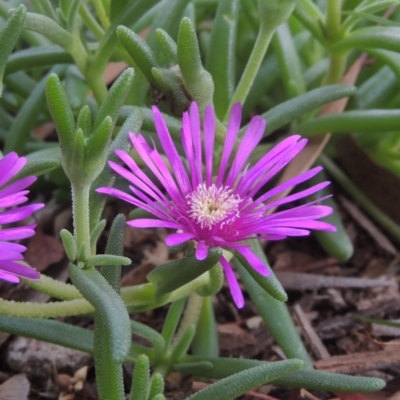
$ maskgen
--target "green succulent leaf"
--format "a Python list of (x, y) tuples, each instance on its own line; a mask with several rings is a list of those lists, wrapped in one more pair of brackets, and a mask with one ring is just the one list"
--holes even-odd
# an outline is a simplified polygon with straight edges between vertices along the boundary
[(25, 318), (0, 315), (0, 331), (15, 335), (33, 338), (88, 353), (93, 353), (93, 331), (59, 321), (39, 318)]
[(221, 380), (201, 390), (188, 398), (188, 400), (210, 400), (214, 399), (227, 400), (232, 400), (245, 393), (250, 390), (275, 380), (283, 376), (291, 373), (302, 368), (304, 363), (300, 360), (292, 359), (262, 365), (239, 372)]
[(23, 28), (26, 15), (26, 8), (24, 5), (20, 5), (18, 8), (11, 12), (9, 17), (5, 23), (0, 33), (0, 46), (1, 50), (0, 55), (0, 98), (3, 90), (3, 77), (6, 66), (7, 61), (18, 39)]
[(70, 157), (72, 156), (75, 130), (75, 122), (72, 110), (69, 103), (68, 98), (59, 78), (56, 74), (51, 74), (48, 78), (46, 84), (46, 94), (48, 106), (58, 133), (61, 151), (63, 155), (63, 162), (71, 162)]
[[(385, 381), (381, 379), (347, 375), (315, 370), (311, 368), (304, 368), (300, 371), (294, 372), (274, 380), (274, 385), (286, 387), (303, 388), (314, 390), (357, 393), (373, 392), (382, 389), (385, 385)], [(175, 364), (173, 368), (186, 366), (185, 373), (192, 373), (189, 366), (190, 364), (194, 365), (198, 362), (209, 362), (214, 366), (210, 369), (204, 369), (201, 376), (216, 379), (223, 379), (246, 369), (254, 368), (263, 364), (276, 364), (257, 360), (226, 358), (220, 357), (212, 358), (192, 356), (186, 356), (180, 364)]]
[(131, 394), (130, 392), (129, 400), (146, 400), (149, 389), (150, 383), (150, 365), (148, 357), (145, 355), (140, 355), (136, 361), (132, 379)]
[(177, 64), (177, 45), (173, 38), (164, 30), (159, 28), (156, 31), (156, 38), (161, 51), (168, 62), (170, 66)]
[(122, 362), (127, 355), (131, 345), (131, 336), (130, 319), (124, 304), (121, 299), (100, 273), (93, 268), (83, 270), (70, 263), (69, 270), (71, 279), (74, 284), (86, 299), (94, 306), (96, 311), (101, 317), (107, 331), (102, 333), (109, 338), (112, 359), (116, 362)]
[(239, 0), (224, 0), (219, 2), (216, 15), (213, 23), (213, 27), (211, 32), (210, 43), (206, 59), (206, 68), (212, 75), (215, 87), (214, 98), (213, 96), (216, 115), (221, 121), (228, 109), (230, 101), (234, 91), (235, 66), (236, 58), (235, 52), (239, 4)]
[(295, 119), (309, 112), (338, 99), (354, 95), (356, 93), (356, 89), (354, 86), (337, 84), (339, 85), (331, 85), (312, 90), (306, 93), (278, 105), (262, 115), (262, 116), (267, 122), (267, 127), (265, 133), (267, 135), (280, 128)]
[(77, 255), (77, 248), (74, 236), (68, 230), (64, 229), (63, 228), (60, 232), (60, 236), (66, 252), (68, 259), (72, 262), (76, 261)]
[(112, 121), (112, 126), (114, 126), (121, 108), (125, 101), (131, 88), (134, 76), (134, 68), (128, 68), (121, 74), (113, 84), (110, 89), (108, 93), (106, 98), (101, 106), (94, 122), (93, 131), (97, 130), (107, 116), (111, 117)]
[(155, 285), (156, 291), (156, 295), (159, 296), (169, 293), (178, 288), (193, 280), (208, 271), (215, 265), (222, 254), (221, 249), (217, 248), (209, 249), (209, 256), (204, 260), (200, 261), (196, 259), (195, 255), (172, 261), (166, 264), (161, 265), (155, 268), (147, 277), (149, 281)]
[(179, 29), (177, 45), (178, 45), (178, 62), (186, 90), (190, 95), (191, 99), (198, 103), (201, 113), (203, 113), (206, 106), (213, 103), (214, 84), (210, 73), (204, 69), (201, 61), (201, 57), (195, 28), (189, 18), (184, 17), (182, 20)]
[[(124, 251), (124, 241), (126, 226), (126, 220), (123, 214), (118, 214), (115, 218), (112, 224), (109, 234), (105, 251), (105, 254), (115, 255), (118, 256), (122, 256)], [(114, 289), (118, 293), (120, 292), (121, 270), (121, 266), (110, 266), (106, 265), (101, 267), (100, 272), (107, 281)]]
[(376, 110), (370, 109), (368, 110), (360, 110), (348, 111), (338, 114), (321, 116), (305, 122), (297, 128), (298, 132), (303, 134), (308, 137), (329, 132), (333, 133), (344, 132), (351, 132), (378, 133), (400, 130), (400, 110), (386, 110), (388, 109)]
[(154, 78), (151, 72), (152, 68), (156, 67), (158, 66), (153, 51), (147, 43), (137, 34), (133, 32), (129, 29), (123, 26), (119, 26), (117, 29), (117, 34), (118, 38), (131, 57), (137, 67), (152, 86), (157, 87), (157, 83)]
[(400, 48), (400, 27), (388, 27), (374, 26), (372, 27), (364, 28), (355, 30), (345, 38), (335, 43), (332, 47), (333, 50), (340, 51), (348, 51), (356, 48), (361, 49), (376, 48), (389, 50), (399, 52)]

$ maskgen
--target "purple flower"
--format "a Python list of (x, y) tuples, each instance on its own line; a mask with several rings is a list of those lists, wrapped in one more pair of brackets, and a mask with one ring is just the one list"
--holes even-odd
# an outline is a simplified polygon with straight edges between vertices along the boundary
[[(291, 136), (274, 147), (253, 166), (246, 165), (246, 161), (261, 139), (267, 123), (260, 117), (253, 117), (235, 153), (234, 151), (241, 120), (241, 104), (235, 104), (231, 112), (221, 156), (214, 157), (218, 150), (214, 145), (216, 122), (212, 106), (206, 108), (202, 128), (197, 104), (192, 102), (189, 112), (184, 113), (181, 137), (186, 160), (181, 159), (158, 109), (153, 107), (154, 122), (161, 145), (171, 167), (172, 173), (158, 151), (148, 145), (142, 135), (130, 133), (130, 138), (136, 151), (164, 187), (166, 192), (160, 190), (141, 170), (132, 158), (123, 151), (117, 149), (116, 153), (129, 169), (126, 169), (114, 162), (109, 163), (112, 169), (131, 183), (132, 196), (118, 189), (103, 187), (96, 191), (117, 197), (153, 214), (155, 219), (136, 219), (127, 222), (130, 226), (138, 228), (164, 227), (176, 230), (166, 238), (166, 245), (173, 246), (192, 240), (196, 245), (195, 257), (200, 260), (207, 258), (209, 248), (218, 246), (232, 252), (239, 252), (257, 272), (264, 276), (270, 275), (268, 268), (251, 250), (246, 240), (256, 238), (279, 240), (287, 237), (308, 235), (311, 229), (330, 231), (335, 231), (335, 227), (318, 219), (332, 213), (331, 207), (310, 203), (287, 210), (268, 214), (275, 207), (309, 196), (327, 186), (330, 182), (324, 182), (278, 200), (274, 200), (275, 195), (309, 179), (321, 171), (322, 167), (316, 167), (258, 196), (263, 186), (293, 159), (306, 145), (307, 140), (297, 135)], [(244, 299), (230, 264), (225, 258), (221, 256), (220, 261), (224, 270), (234, 301), (239, 308), (243, 306)]]
[(32, 176), (21, 179), (12, 183), (8, 183), (25, 165), (28, 160), (24, 157), (20, 157), (14, 151), (0, 159), (0, 211), (0, 248), (0, 279), (14, 283), (19, 283), (19, 277), (27, 279), (39, 279), (40, 275), (37, 271), (18, 262), (24, 259), (22, 253), (26, 250), (25, 246), (9, 241), (24, 239), (34, 235), (35, 224), (17, 227), (4, 227), (4, 225), (11, 224), (22, 220), (29, 216), (37, 210), (42, 208), (45, 204), (38, 204), (16, 207), (28, 200), (26, 196), (29, 192), (26, 188), (36, 180), (36, 177)]

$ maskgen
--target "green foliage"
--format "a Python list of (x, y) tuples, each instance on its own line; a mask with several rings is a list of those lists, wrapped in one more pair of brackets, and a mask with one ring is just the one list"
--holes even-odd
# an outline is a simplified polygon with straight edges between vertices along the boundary
[(258, 366), (239, 372), (221, 380), (218, 382), (201, 390), (187, 399), (190, 400), (209, 400), (213, 399), (232, 400), (254, 388), (265, 384), (299, 369), (303, 366), (303, 362), (300, 360), (292, 359)]
[(0, 55), (0, 98), (3, 90), (3, 84), (2, 84), (4, 72), (6, 67), (7, 61), (16, 43), (23, 28), (26, 15), (26, 8), (24, 5), (20, 5), (17, 9), (12, 12), (9, 17), (2, 29), (0, 33), (0, 46), (1, 50)]
[(122, 362), (127, 355), (130, 347), (131, 339), (129, 316), (121, 299), (103, 277), (93, 268), (83, 270), (72, 264), (70, 264), (69, 270), (71, 279), (75, 285), (82, 294), (95, 308), (97, 313), (100, 315), (107, 330), (105, 334), (110, 344), (111, 356), (115, 362)]
[[(122, 164), (114, 150), (125, 150), (142, 167), (129, 139), (129, 132), (157, 140), (150, 105), (158, 104), (174, 142), (185, 164), (181, 143), (181, 116), (193, 100), (198, 102), (202, 119), (206, 105), (213, 105), (218, 119), (216, 141), (223, 144), (230, 107), (237, 101), (244, 103), (242, 136), (252, 115), (259, 114), (267, 121), (264, 137), (275, 133), (252, 153), (252, 162), (260, 158), (279, 134), (302, 133), (305, 137), (333, 132), (334, 138), (352, 132), (361, 148), (400, 177), (400, 97), (398, 93), (400, 73), (400, 12), (382, 16), (388, 8), (400, 5), (398, 0), (348, 2), (303, 0), (223, 0), (219, 1), (187, 0), (96, 0), (89, 4), (80, 0), (60, 0), (56, 8), (51, 0), (34, 0), (29, 11), (17, 0), (12, 5), (0, 0), (1, 29), (0, 35), (0, 138), (2, 153), (14, 151), (29, 158), (27, 164), (13, 181), (32, 175), (41, 176), (35, 187), (64, 194), (72, 187), (73, 231), (61, 230), (60, 235), (70, 262), (70, 274), (74, 287), (43, 276), (41, 282), (29, 282), (29, 286), (63, 301), (44, 304), (0, 302), (0, 313), (19, 316), (54, 317), (93, 312), (94, 331), (56, 321), (0, 315), (0, 331), (36, 338), (94, 354), (98, 391), (100, 400), (121, 400), (125, 398), (121, 362), (135, 363), (130, 400), (163, 400), (164, 378), (173, 370), (221, 380), (196, 393), (190, 399), (232, 399), (257, 386), (270, 382), (276, 385), (339, 392), (357, 392), (379, 390), (384, 383), (380, 380), (315, 371), (284, 303), (287, 295), (274, 274), (266, 278), (259, 275), (240, 254), (235, 254), (233, 261), (253, 304), (288, 360), (274, 363), (242, 359), (218, 358), (218, 340), (212, 298), (222, 287), (223, 271), (218, 262), (223, 250), (212, 248), (206, 260), (197, 261), (191, 244), (169, 250), (186, 252), (185, 256), (156, 267), (148, 276), (149, 283), (120, 289), (121, 266), (132, 263), (124, 254), (125, 216), (117, 215), (108, 233), (102, 215), (106, 198), (95, 191), (98, 187), (114, 186), (115, 175), (106, 161)], [(366, 198), (329, 157), (322, 155), (321, 159), (328, 172), (396, 241), (400, 241), (400, 227)], [(337, 227), (338, 233), (316, 232), (315, 236), (325, 250), (340, 261), (352, 256), (353, 247), (337, 212), (324, 219)], [(161, 306), (172, 302), (161, 333), (129, 317), (127, 310), (138, 312)], [(365, 51), (375, 62), (364, 66), (354, 85), (339, 84), (353, 59)], [(323, 106), (352, 96), (344, 113), (317, 115)], [(109, 61), (124, 62), (132, 67), (112, 78), (104, 78)], [(103, 233), (109, 234), (104, 254), (98, 254), (97, 246)], [(150, 347), (131, 344), (132, 333), (148, 340)], [(260, 244), (253, 240), (253, 251), (268, 265)], [(38, 126), (54, 123), (58, 138)], [(144, 210), (134, 209), (129, 218), (143, 218)], [(326, 199), (323, 203), (336, 209), (334, 199)], [(334, 158), (336, 150), (330, 145), (328, 152)], [(122, 183), (117, 181), (116, 188), (126, 190)], [(221, 155), (217, 145), (215, 157)], [(191, 346), (193, 355), (186, 355)]]
[(156, 289), (156, 295), (160, 296), (164, 294), (169, 293), (178, 288), (191, 281), (210, 270), (217, 262), (222, 253), (220, 248), (209, 249), (209, 256), (204, 260), (200, 261), (196, 259), (195, 255), (192, 255), (183, 259), (179, 259), (159, 266), (152, 271), (147, 277), (150, 282), (153, 283)]

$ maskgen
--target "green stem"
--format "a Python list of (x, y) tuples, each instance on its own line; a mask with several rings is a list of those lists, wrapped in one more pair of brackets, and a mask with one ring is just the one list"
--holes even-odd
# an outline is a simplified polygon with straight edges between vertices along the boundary
[[(40, 304), (42, 303), (17, 302), (0, 299), (0, 315), (5, 315), (21, 317), (42, 318), (51, 318), (94, 313), (94, 307), (87, 300), (83, 299), (81, 294), (77, 293), (66, 284), (59, 282), (59, 286), (64, 288), (59, 291), (53, 291), (55, 297), (62, 298), (60, 295), (65, 290), (63, 296), (70, 298), (72, 300)], [(209, 282), (209, 273), (207, 272), (199, 277), (169, 294), (155, 300), (154, 295), (155, 290), (153, 284), (147, 283), (145, 284), (122, 288), (121, 292), (121, 296), (126, 306), (132, 311), (138, 312), (150, 310), (180, 299), (189, 295)], [(45, 293), (50, 293), (49, 285), (51, 284), (50, 278), (42, 281), (42, 287), (38, 284), (36, 288)], [(76, 294), (77, 298), (73, 298)]]
[[(328, 0), (327, 5), (326, 28), (326, 35), (329, 43), (333, 44), (339, 39), (341, 28), (341, 18), (342, 0)], [(340, 82), (345, 69), (347, 57), (347, 53), (336, 53), (330, 51), (329, 54), (330, 63), (328, 72), (324, 82), (327, 85)]]
[(98, 105), (100, 106), (104, 101), (108, 93), (107, 88), (103, 80), (103, 70), (99, 70), (93, 67), (88, 72), (85, 77), (92, 91)]
[(400, 243), (400, 226), (394, 222), (389, 216), (384, 213), (370, 201), (362, 191), (356, 187), (356, 186), (334, 162), (325, 155), (321, 153), (320, 160), (322, 165), (326, 170), (342, 187), (349, 194), (356, 200), (359, 205), (399, 243)]
[(101, 0), (93, 0), (94, 5), (96, 10), (97, 15), (104, 29), (108, 29), (110, 25), (110, 21), (109, 20), (105, 9)]
[(193, 325), (197, 325), (198, 320), (199, 320), (204, 298), (200, 296), (196, 293), (192, 293), (189, 298), (187, 302), (186, 306), (181, 322), (172, 344), (172, 349), (178, 343), (189, 327)]
[(347, 59), (347, 53), (341, 53), (329, 52), (329, 68), (326, 76), (324, 82), (325, 85), (329, 85), (339, 83), (343, 76), (345, 70)]
[(276, 27), (271, 28), (261, 24), (259, 32), (253, 49), (245, 69), (228, 108), (228, 112), (225, 116), (225, 120), (227, 120), (229, 111), (235, 103), (239, 102), (244, 103), (251, 88), (269, 45)]
[(326, 28), (326, 33), (328, 40), (332, 41), (336, 40), (340, 33), (341, 23), (341, 16), (342, 0), (327, 0), (327, 5)]
[(89, 204), (90, 184), (86, 185), (78, 186), (72, 184), (72, 202), (73, 214), (74, 232), (78, 253), (83, 246), (83, 254), (78, 254), (86, 259), (90, 256), (90, 248), (91, 250), (90, 241), (89, 218)]
[(107, 325), (102, 317), (96, 311), (94, 322), (94, 356), (96, 379), (98, 394), (100, 400), (124, 400), (124, 390), (122, 368), (122, 363), (115, 362), (112, 358), (111, 344), (109, 335), (107, 335), (108, 331)]
[(85, 24), (90, 30), (98, 40), (101, 40), (105, 33), (102, 27), (101, 27), (93, 16), (88, 9), (85, 4), (81, 4), (79, 11), (79, 13), (82, 19)]
[(89, 302), (84, 299), (77, 299), (68, 301), (44, 303), (15, 302), (0, 299), (0, 315), (4, 315), (27, 318), (25, 317), (36, 318), (52, 318), (76, 315), (87, 314), (94, 312), (94, 307)]
[(36, 290), (46, 294), (52, 297), (62, 300), (72, 300), (81, 299), (82, 296), (76, 287), (70, 284), (65, 283), (54, 279), (43, 274), (41, 274), (39, 281), (29, 280), (23, 280), (26, 285)]

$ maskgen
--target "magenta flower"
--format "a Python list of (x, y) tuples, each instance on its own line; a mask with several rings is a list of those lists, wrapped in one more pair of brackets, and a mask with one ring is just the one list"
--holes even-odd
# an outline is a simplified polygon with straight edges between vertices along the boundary
[(28, 160), (24, 157), (20, 157), (14, 151), (0, 159), (0, 211), (0, 227), (0, 279), (14, 283), (19, 283), (19, 277), (27, 279), (39, 279), (40, 275), (37, 271), (18, 262), (24, 259), (22, 253), (26, 250), (25, 246), (9, 241), (24, 239), (34, 235), (35, 224), (25, 226), (13, 227), (4, 227), (4, 225), (14, 223), (22, 220), (29, 216), (37, 210), (42, 208), (45, 204), (36, 204), (18, 207), (16, 207), (28, 200), (26, 196), (29, 192), (26, 188), (36, 180), (36, 177), (32, 176), (24, 178), (9, 184), (8, 183), (25, 165)]
[[(132, 196), (118, 189), (103, 187), (96, 191), (117, 197), (153, 214), (155, 219), (142, 218), (128, 221), (129, 226), (140, 228), (164, 227), (176, 230), (165, 239), (168, 246), (175, 246), (191, 240), (196, 244), (195, 257), (200, 260), (207, 258), (209, 247), (221, 247), (229, 251), (240, 253), (257, 272), (264, 276), (270, 275), (268, 268), (250, 249), (245, 240), (256, 238), (279, 240), (287, 237), (308, 235), (311, 229), (330, 231), (335, 231), (335, 227), (318, 219), (331, 213), (332, 209), (314, 202), (270, 214), (269, 210), (308, 196), (327, 186), (330, 182), (324, 182), (278, 200), (273, 200), (274, 196), (285, 190), (305, 181), (317, 174), (322, 168), (316, 167), (258, 196), (263, 186), (293, 159), (303, 148), (307, 141), (296, 135), (287, 138), (273, 148), (253, 166), (246, 165), (247, 159), (262, 138), (266, 123), (261, 117), (253, 117), (235, 153), (234, 148), (241, 123), (241, 104), (234, 105), (230, 117), (221, 156), (215, 157), (217, 150), (214, 145), (216, 121), (212, 106), (206, 108), (202, 128), (197, 104), (193, 101), (189, 112), (184, 113), (181, 135), (186, 161), (181, 159), (158, 109), (153, 107), (154, 122), (161, 145), (171, 167), (172, 173), (158, 151), (150, 147), (141, 134), (129, 134), (133, 146), (144, 162), (152, 171), (165, 189), (165, 194), (144, 174), (135, 162), (126, 152), (117, 149), (116, 153), (129, 170), (113, 162), (108, 163), (112, 169), (131, 183)], [(221, 256), (220, 261), (224, 270), (234, 301), (239, 308), (244, 304), (243, 296), (231, 266), (225, 258)]]

